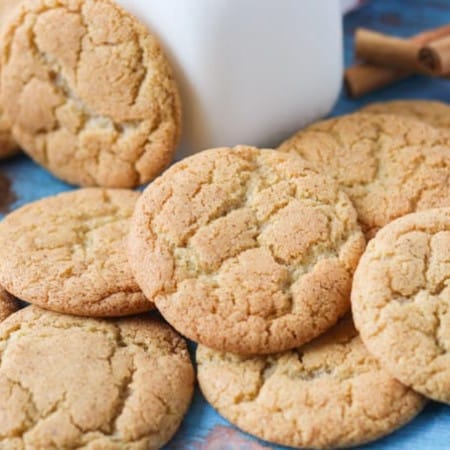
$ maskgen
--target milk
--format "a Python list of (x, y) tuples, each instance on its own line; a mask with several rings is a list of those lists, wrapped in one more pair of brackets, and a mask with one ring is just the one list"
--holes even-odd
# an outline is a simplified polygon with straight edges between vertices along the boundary
[(325, 115), (333, 105), (340, 89), (342, 73), (342, 26), (339, 0), (118, 0), (119, 4), (142, 20), (159, 38), (173, 65), (182, 96), (184, 119), (183, 143), (179, 157), (212, 147), (245, 144), (271, 147), (305, 124)]

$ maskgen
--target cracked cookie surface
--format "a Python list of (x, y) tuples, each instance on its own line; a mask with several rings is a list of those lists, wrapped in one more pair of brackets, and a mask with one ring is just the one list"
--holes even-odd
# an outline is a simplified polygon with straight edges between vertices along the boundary
[(84, 186), (131, 187), (147, 182), (156, 176), (171, 162), (180, 134), (181, 110), (178, 92), (168, 63), (155, 37), (136, 19), (110, 0), (32, 0), (23, 4), (7, 24), (1, 55), (1, 98), (6, 114), (12, 125), (13, 134), (27, 153), (59, 177), (70, 183)]
[(356, 271), (352, 295), (352, 307), (356, 325), (366, 346), (396, 378), (424, 395), (439, 401), (450, 403), (450, 207), (407, 215), (385, 227), (369, 245)]
[[(18, 153), (19, 147), (12, 135), (11, 130), (11, 126), (8, 119), (5, 116), (2, 105), (0, 105), (0, 159), (6, 158)], [(20, 0), (0, 0), (0, 35), (3, 30), (4, 25), (8, 20), (9, 16), (19, 4)]]
[(396, 218), (418, 210), (450, 206), (450, 144), (446, 135), (434, 127), (412, 118), (390, 115), (357, 113), (313, 124), (282, 144), (279, 150), (300, 155), (319, 170), (334, 178), (351, 199), (358, 213), (358, 218), (368, 239), (373, 237), (379, 229)]
[(129, 228), (129, 221), (140, 193), (126, 190), (112, 190), (97, 188), (87, 188), (44, 199), (25, 206), (6, 217), (0, 224), (0, 284), (16, 297), (47, 309), (65, 313), (90, 316), (121, 316), (147, 311), (153, 308), (153, 303), (147, 300), (134, 279), (126, 255), (126, 238)]
[(16, 313), (0, 325), (0, 447), (4, 450), (70, 449), (147, 450), (159, 448), (169, 440), (177, 429), (188, 407), (193, 393), (194, 373), (185, 342), (162, 321), (146, 316), (116, 320), (99, 320), (67, 316), (30, 306)]
[(395, 430), (413, 418), (421, 410), (425, 403), (423, 398), (391, 377), (367, 351), (353, 326), (351, 320), (347, 318), (321, 337), (302, 347), (283, 353), (265, 356), (245, 357), (229, 353), (223, 353), (199, 346), (197, 350), (198, 378), (201, 389), (207, 399), (223, 416), (243, 430), (269, 441), (298, 448), (333, 448), (359, 445), (379, 438)]
[(420, 120), (438, 128), (450, 134), (450, 105), (439, 101), (421, 100), (395, 100), (393, 101), (381, 102), (370, 104), (361, 109), (361, 112), (380, 114), (392, 114), (412, 117)]
[(208, 150), (178, 163), (148, 187), (139, 200), (131, 224), (129, 242), (129, 260), (137, 280), (146, 296), (153, 301), (169, 323), (189, 338), (213, 348), (245, 354), (274, 352), (292, 348), (312, 339), (336, 323), (348, 309), (352, 274), (366, 243), (356, 220), (356, 213), (348, 198), (334, 183), (306, 166), (300, 158), (274, 151), (241, 146), (234, 149), (228, 148)]
[(6, 319), (7, 317), (15, 312), (19, 309), (19, 305), (17, 301), (3, 289), (0, 286), (0, 322)]

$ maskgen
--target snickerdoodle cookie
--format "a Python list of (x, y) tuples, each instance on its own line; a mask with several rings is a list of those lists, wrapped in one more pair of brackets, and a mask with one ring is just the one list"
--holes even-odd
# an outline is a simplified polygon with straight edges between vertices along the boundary
[(416, 213), (397, 220), (383, 229), (369, 245), (356, 272), (352, 297), (352, 306), (356, 325), (368, 349), (397, 379), (421, 393), (436, 400), (450, 403), (450, 207)]
[(380, 228), (396, 218), (415, 211), (450, 205), (450, 144), (446, 134), (431, 126), (415, 119), (392, 115), (357, 113), (313, 124), (281, 145), (280, 150), (300, 155), (314, 165), (317, 169), (326, 173), (333, 177), (354, 203), (362, 227), (368, 237), (373, 237)]
[(23, 3), (6, 25), (1, 54), (1, 100), (15, 137), (27, 153), (59, 177), (73, 184), (110, 187), (132, 187), (148, 181), (158, 175), (171, 161), (179, 138), (180, 130), (180, 102), (171, 69), (155, 37), (135, 18), (110, 0), (33, 0)]
[(91, 316), (117, 316), (137, 313), (152, 309), (153, 304), (145, 298), (134, 279), (127, 261), (125, 239), (129, 229), (129, 221), (139, 194), (129, 190), (110, 190), (98, 188), (87, 188), (44, 199), (28, 205), (7, 216), (0, 224), (0, 284), (18, 298), (58, 312)]
[(192, 397), (194, 381), (194, 373), (185, 342), (164, 323), (146, 316), (116, 320), (99, 320), (73, 317), (50, 312), (31, 306), (11, 316), (0, 325), (0, 446), (3, 450), (30, 449), (71, 449), (146, 450), (159, 448), (169, 440), (178, 428)]
[(3, 289), (2, 289), (0, 285), (0, 322), (7, 318), (10, 315), (19, 309), (19, 305), (17, 301)]
[[(13, 155), (19, 151), (19, 147), (18, 145), (12, 136), (11, 131), (11, 125), (4, 115), (2, 106), (0, 103), (0, 159), (2, 159)], [(0, 0), (0, 35), (3, 30), (5, 24), (8, 20), (10, 14), (12, 14), (14, 10), (21, 2), (20, 0)]]
[(356, 213), (348, 198), (335, 184), (308, 167), (300, 158), (275, 151), (241, 146), (234, 149), (224, 148), (204, 151), (175, 165), (148, 187), (138, 202), (131, 225), (129, 244), (129, 260), (137, 280), (143, 291), (156, 305), (168, 322), (189, 338), (216, 349), (241, 353), (269, 353), (294, 347), (312, 339), (333, 325), (348, 309), (352, 274), (366, 243), (357, 224)]
[(436, 127), (450, 134), (450, 105), (439, 101), (421, 100), (397, 100), (370, 104), (369, 104), (360, 111), (371, 113), (393, 114), (403, 116), (407, 116), (416, 118)]
[(423, 398), (391, 377), (367, 351), (349, 319), (346, 319), (324, 335), (305, 346), (284, 353), (265, 356), (245, 357), (229, 353), (221, 353), (199, 345), (197, 352), (198, 376), (201, 389), (208, 400), (223, 416), (242, 429), (269, 441), (298, 448), (330, 448), (354, 446), (377, 439), (393, 431), (412, 419), (422, 408), (425, 402)]

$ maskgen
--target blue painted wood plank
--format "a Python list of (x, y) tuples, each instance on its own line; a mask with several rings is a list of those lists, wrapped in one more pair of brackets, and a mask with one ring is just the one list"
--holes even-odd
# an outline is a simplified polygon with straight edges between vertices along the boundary
[[(427, 28), (432, 28), (450, 22), (450, 0), (371, 0), (355, 12), (350, 13), (345, 20), (345, 61), (348, 66), (352, 61), (353, 34), (356, 27), (363, 26), (402, 36), (410, 36)], [(166, 446), (166, 450), (257, 450), (268, 449), (279, 450), (283, 448), (257, 440), (239, 431), (230, 425), (208, 405), (197, 389), (193, 404), (182, 426), (174, 440)], [(431, 402), (426, 408), (412, 423), (390, 436), (375, 443), (359, 448), (369, 450), (450, 450), (450, 407)], [(66, 191), (73, 188), (56, 179), (24, 156), (20, 156), (0, 164), (0, 177), (7, 177), (12, 182), (12, 189), (18, 200), (9, 206), (14, 209), (26, 203), (60, 192)], [(381, 91), (357, 100), (350, 100), (342, 93), (331, 115), (338, 115), (352, 111), (367, 103), (396, 98), (419, 98), (438, 99), (450, 103), (450, 81), (424, 78), (416, 76), (403, 81)], [(0, 203), (0, 211), (5, 207)]]

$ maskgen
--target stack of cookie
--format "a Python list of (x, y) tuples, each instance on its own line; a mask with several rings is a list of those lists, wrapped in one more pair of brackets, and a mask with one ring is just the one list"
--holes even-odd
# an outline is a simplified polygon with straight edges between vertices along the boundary
[[(361, 444), (388, 434), (414, 418), (426, 404), (421, 389), (376, 357), (386, 349), (368, 353), (349, 316), (333, 327), (349, 310), (351, 296), (357, 306), (380, 302), (376, 289), (383, 291), (385, 303), (395, 298), (391, 291), (385, 292), (392, 277), (363, 282), (369, 271), (364, 262), (380, 238), (374, 238), (357, 272), (362, 280), (352, 288), (353, 275), (367, 240), (389, 231), (403, 215), (414, 222), (419, 217), (444, 215), (439, 231), (450, 233), (449, 210), (429, 208), (450, 206), (450, 148), (444, 133), (422, 122), (401, 116), (358, 113), (311, 126), (282, 145), (279, 152), (245, 147), (209, 150), (176, 164), (148, 187), (136, 204), (129, 239), (129, 260), (137, 281), (147, 298), (152, 299), (165, 319), (181, 333), (200, 344), (197, 350), (198, 376), (201, 389), (211, 404), (225, 417), (244, 430), (269, 441), (300, 448), (344, 447)], [(398, 270), (404, 261), (400, 255), (394, 265), (406, 287), (421, 269), (418, 261)], [(436, 305), (449, 302), (447, 287), (448, 271), (439, 275)], [(377, 310), (369, 319), (356, 319), (357, 328), (367, 327), (369, 335), (384, 332), (376, 327)], [(425, 281), (410, 292), (428, 288)], [(385, 331), (393, 340), (397, 329)], [(409, 215), (418, 209), (427, 211)]]
[[(127, 260), (124, 241), (128, 228), (128, 221), (139, 193), (132, 191), (91, 188), (60, 195), (28, 205), (7, 217), (0, 225), (0, 283), (15, 296), (34, 304), (12, 315), (0, 325), (0, 379), (0, 447), (5, 449), (28, 448), (51, 449), (81, 448), (104, 449), (158, 449), (171, 438), (177, 429), (191, 401), (194, 383), (194, 373), (185, 341), (158, 318), (149, 314), (129, 318), (109, 319), (104, 318), (132, 315), (153, 310), (153, 305), (143, 294), (134, 280)], [(0, 316), (12, 311), (11, 298), (0, 297)]]
[[(208, 401), (236, 426), (266, 440), (295, 447), (327, 448), (357, 445), (382, 437), (411, 420), (425, 405), (425, 397), (450, 403), (448, 376), (450, 348), (450, 174), (449, 107), (426, 102), (375, 105), (359, 113), (314, 124), (273, 150), (245, 146), (207, 150), (173, 165), (141, 194), (129, 190), (158, 176), (171, 161), (180, 135), (180, 103), (172, 72), (156, 40), (145, 27), (110, 0), (37, 0), (24, 4), (8, 19), (1, 52), (1, 97), (7, 125), (25, 152), (62, 179), (85, 188), (30, 204), (9, 215), (0, 224), (0, 286), (0, 320), (11, 314), (0, 326), (0, 448), (159, 449), (173, 436), (189, 406), (195, 378), (186, 343), (170, 326), (197, 344), (198, 382)], [(19, 311), (13, 296), (32, 304)], [(62, 26), (68, 39), (59, 38)]]
[[(36, 0), (32, 1), (6, 0), (0, 2), (2, 36), (1, 65), (0, 158), (10, 156), (19, 146), (37, 162), (65, 181), (80, 186), (102, 186), (68, 193), (26, 206), (7, 217), (0, 226), (0, 277), (7, 292), (0, 288), (0, 321), (11, 315), (0, 325), (0, 448), (5, 449), (154, 449), (162, 447), (175, 433), (191, 401), (195, 378), (186, 342), (156, 315), (149, 312), (155, 307), (144, 295), (135, 281), (127, 260), (125, 241), (128, 231), (128, 222), (139, 194), (134, 191), (108, 188), (133, 188), (154, 178), (171, 162), (179, 140), (181, 119), (179, 94), (167, 60), (154, 36), (139, 21), (109, 0)], [(14, 313), (20, 306), (10, 294), (33, 305)]]
[[(415, 417), (425, 404), (424, 396), (449, 403), (448, 360), (450, 353), (450, 317), (447, 312), (450, 302), (449, 267), (450, 233), (450, 150), (447, 131), (403, 115), (358, 113), (312, 125), (281, 145), (279, 151), (301, 157), (302, 162), (330, 178), (327, 185), (315, 181), (322, 200), (329, 192), (348, 197), (355, 208), (357, 218), (369, 244), (358, 266), (353, 284), (353, 264), (346, 266), (348, 283), (339, 283), (335, 266), (328, 266), (322, 273), (316, 269), (329, 260), (343, 262), (343, 255), (351, 255), (358, 260), (358, 245), (343, 246), (354, 251), (330, 252), (329, 242), (340, 247), (346, 240), (335, 235), (336, 225), (329, 215), (324, 228), (302, 208), (290, 210), (293, 206), (275, 186), (270, 187), (278, 207), (256, 239), (259, 245), (266, 243), (276, 263), (287, 267), (292, 275), (278, 285), (280, 292), (292, 295), (284, 314), (270, 309), (267, 328), (257, 328), (262, 314), (254, 306), (272, 304), (265, 301), (254, 302), (267, 284), (261, 274), (266, 273), (274, 280), (275, 268), (262, 272), (253, 261), (257, 282), (251, 284), (250, 271), (242, 270), (229, 299), (235, 307), (244, 303), (247, 316), (244, 321), (251, 329), (245, 333), (233, 309), (229, 305), (221, 324), (233, 318), (237, 331), (222, 342), (209, 340), (199, 335), (189, 335), (203, 344), (197, 349), (198, 377), (203, 393), (219, 412), (242, 429), (270, 441), (295, 447), (322, 448), (359, 445), (388, 434)], [(349, 316), (317, 339), (303, 334), (311, 324), (331, 318), (332, 297), (338, 292), (342, 301), (352, 302), (356, 326), (361, 333), (360, 338)], [(188, 336), (172, 315), (174, 307), (182, 304), (181, 283), (155, 302), (167, 319)], [(335, 198), (331, 203), (347, 227), (352, 221)], [(263, 345), (244, 348), (245, 339), (253, 334), (255, 328)], [(222, 271), (229, 265), (226, 260), (213, 282), (221, 289)], [(254, 355), (275, 351), (274, 341), (289, 350), (267, 355)], [(302, 317), (291, 330), (287, 319), (296, 314)], [(302, 185), (290, 192), (311, 194), (311, 188)], [(275, 227), (279, 227), (272, 242), (263, 237)], [(259, 298), (275, 299), (279, 293), (273, 289)], [(209, 310), (215, 314), (223, 308), (223, 300)], [(203, 330), (195, 319), (190, 319), (195, 331)], [(324, 209), (308, 200), (308, 205), (318, 212)], [(431, 106), (426, 103), (413, 104), (419, 110)], [(240, 346), (230, 347), (229, 339), (236, 339)], [(294, 179), (293, 174), (285, 175), (288, 186)], [(189, 251), (199, 254), (191, 240)], [(145, 193), (140, 202), (151, 205)], [(332, 325), (332, 321), (325, 324), (321, 332)], [(293, 343), (301, 333), (305, 339)], [(170, 310), (166, 310), (166, 302), (170, 297)], [(299, 267), (292, 267), (292, 261), (300, 262)], [(156, 235), (165, 235), (153, 226)], [(308, 241), (310, 246), (295, 246)], [(264, 204), (268, 209), (271, 204), (265, 199)], [(256, 188), (250, 183), (252, 195)]]

